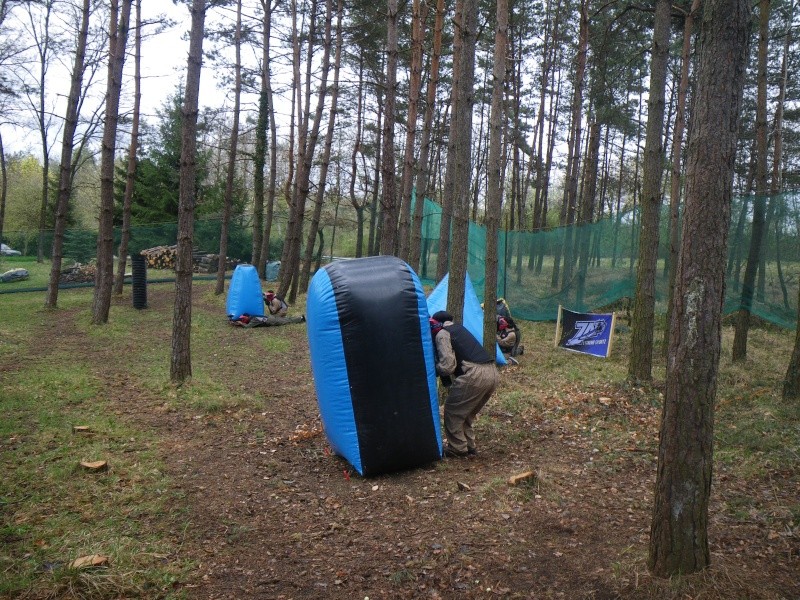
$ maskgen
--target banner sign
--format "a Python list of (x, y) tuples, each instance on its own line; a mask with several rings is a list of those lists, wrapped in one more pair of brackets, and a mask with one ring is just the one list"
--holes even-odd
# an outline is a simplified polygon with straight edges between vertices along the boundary
[(580, 313), (574, 312), (559, 306), (555, 345), (568, 350), (606, 358), (610, 355), (615, 324), (615, 313), (608, 314)]

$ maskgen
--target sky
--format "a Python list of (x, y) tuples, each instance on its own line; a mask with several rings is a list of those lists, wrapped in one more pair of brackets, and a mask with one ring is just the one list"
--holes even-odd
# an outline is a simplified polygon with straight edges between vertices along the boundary
[[(142, 22), (153, 22), (163, 15), (176, 22), (175, 26), (168, 28), (156, 35), (146, 33), (142, 43), (142, 56), (141, 60), (142, 82), (141, 114), (143, 119), (154, 122), (158, 111), (184, 78), (187, 66), (188, 50), (188, 33), (191, 22), (188, 8), (184, 4), (176, 5), (169, 1), (155, 1), (147, 0), (142, 3)], [(58, 117), (55, 121), (58, 132), (51, 136), (51, 156), (57, 159), (61, 140), (61, 124), (65, 110), (66, 96), (70, 83), (71, 56), (55, 62), (51, 70), (52, 77), (48, 82), (48, 88), (59, 98), (54, 110)], [(41, 155), (39, 136), (30, 129), (4, 124), (1, 130), (6, 153), (29, 152), (37, 156)], [(201, 102), (205, 100), (210, 105), (220, 105), (225, 92), (217, 88), (213, 72), (205, 63), (201, 78)], [(129, 54), (126, 59), (124, 80), (121, 101), (121, 110), (130, 110), (133, 103), (133, 36), (128, 39)], [(105, 71), (104, 67), (100, 89), (104, 92)], [(155, 27), (151, 26), (147, 29), (152, 32)]]
[[(141, 65), (142, 75), (142, 100), (141, 111), (143, 115), (155, 115), (156, 110), (160, 108), (167, 97), (174, 93), (177, 85), (183, 80), (187, 68), (188, 50), (188, 34), (191, 24), (189, 10), (185, 4), (177, 5), (163, 0), (159, 2), (147, 1), (142, 3), (142, 22), (155, 20), (162, 14), (175, 21), (176, 25), (155, 36), (143, 40)], [(223, 91), (217, 89), (212, 71), (205, 62), (201, 78), (201, 91), (200, 98), (221, 98)], [(133, 42), (131, 38), (128, 45), (132, 50)], [(133, 63), (131, 58), (130, 70), (132, 74)]]

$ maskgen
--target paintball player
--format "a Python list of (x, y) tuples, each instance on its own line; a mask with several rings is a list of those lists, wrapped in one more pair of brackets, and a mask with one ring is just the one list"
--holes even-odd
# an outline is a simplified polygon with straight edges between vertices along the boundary
[(447, 440), (444, 447), (444, 456), (449, 457), (471, 457), (477, 454), (473, 425), (473, 421), (493, 393), (499, 381), (499, 376), (494, 360), (472, 334), (462, 325), (453, 322), (453, 316), (445, 311), (438, 311), (430, 319), (431, 330), (436, 354), (436, 371), (444, 384), (450, 386), (444, 408), (444, 427)]
[(270, 315), (281, 317), (286, 317), (288, 313), (288, 304), (272, 290), (268, 290), (262, 295)]
[(272, 290), (269, 290), (262, 295), (269, 314), (262, 317), (251, 317), (250, 322), (248, 326), (252, 327), (263, 326), (274, 326), (305, 322), (305, 316), (293, 317), (288, 317), (288, 306), (286, 302)]
[(497, 329), (496, 336), (497, 342), (501, 350), (505, 354), (511, 354), (516, 344), (517, 338), (516, 331), (505, 317), (497, 315)]

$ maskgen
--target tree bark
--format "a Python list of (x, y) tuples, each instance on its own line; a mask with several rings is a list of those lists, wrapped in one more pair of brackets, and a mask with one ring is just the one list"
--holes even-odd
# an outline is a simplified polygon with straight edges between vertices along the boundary
[[(451, 234), (455, 197), (454, 191), (456, 170), (454, 163), (456, 155), (456, 144), (459, 133), (456, 84), (456, 77), (462, 68), (460, 64), (463, 54), (461, 46), (463, 41), (460, 27), (456, 21), (453, 42), (452, 65), (453, 78), (450, 103), (451, 115), (449, 126), (449, 135), (447, 141), (447, 153), (445, 163), (445, 172), (441, 198), (441, 210), (436, 273), (437, 282), (449, 272), (450, 260)], [(455, 20), (459, 19), (462, 8), (463, 0), (457, 0), (455, 10)]]
[(685, 108), (688, 89), (688, 84), (691, 41), (693, 33), (695, 15), (700, 5), (700, 0), (693, 0), (689, 11), (684, 18), (683, 44), (681, 58), (681, 69), (673, 136), (670, 198), (669, 253), (668, 293), (666, 323), (664, 335), (663, 350), (665, 355), (668, 349), (670, 324), (673, 310), (673, 298), (674, 286), (677, 269), (678, 255), (680, 240), (680, 232), (679, 228), (682, 162), (682, 152), (683, 136), (685, 128)]
[(718, 226), (730, 219), (732, 184), (750, 18), (747, 0), (706, 0), (704, 4), (695, 108), (687, 157), (687, 186), (681, 250), (676, 281), (675, 309), (671, 332), (652, 524), (651, 528), (648, 567), (657, 576), (687, 575), (707, 567), (710, 561), (708, 541), (708, 507), (712, 477), (713, 445), (713, 417), (721, 339), (721, 318), (725, 284), (724, 269), (729, 228)]
[[(779, 193), (781, 188), (782, 139), (783, 119), (783, 113), (788, 76), (788, 70), (787, 66), (789, 50), (792, 38), (792, 26), (794, 10), (794, 0), (792, 0), (787, 21), (787, 30), (784, 42), (781, 83), (775, 122), (774, 160), (773, 164), (772, 189), (774, 193)], [(796, 330), (795, 343), (783, 383), (782, 396), (784, 400), (796, 400), (800, 395), (800, 324)], [(798, 295), (798, 323), (800, 323), (800, 289)]]
[[(399, 256), (403, 261), (408, 261), (410, 253), (410, 233), (412, 186), (414, 170), (414, 150), (416, 135), (418, 104), (421, 87), (422, 57), (422, 48), (424, 40), (424, 23), (420, 0), (412, 0), (412, 50), (411, 54), (409, 99), (401, 189), (400, 221), (399, 230)], [(416, 201), (424, 203), (424, 198)]]
[(315, 241), (319, 230), (319, 223), (325, 196), (327, 178), (329, 167), (338, 105), (339, 81), (343, 41), (342, 26), (343, 0), (338, 0), (336, 31), (336, 52), (334, 60), (334, 75), (331, 93), (331, 102), (327, 127), (322, 156), (320, 162), (319, 182), (317, 188), (313, 215), (307, 236), (299, 287), (300, 293), (306, 293), (309, 281)]
[[(311, 0), (309, 27), (307, 35), (307, 49), (305, 87), (301, 81), (301, 34), (297, 25), (299, 17), (296, 0), (291, 1), (293, 63), (293, 109), (297, 115), (297, 146), (294, 145), (295, 131), (295, 123), (293, 118), (290, 127), (289, 151), (290, 155), (290, 174), (283, 189), (289, 205), (289, 213), (281, 256), (281, 261), (279, 277), (280, 283), (278, 294), (285, 298), (291, 288), (293, 276), (297, 274), (297, 264), (292, 264), (295, 245), (299, 247), (304, 207), (298, 207), (299, 198), (298, 183), (299, 173), (307, 143), (311, 88), (310, 87), (312, 63), (316, 38), (317, 0)], [(292, 176), (296, 159), (298, 172)]]
[(215, 295), (221, 295), (225, 288), (224, 284), (227, 267), (227, 255), (229, 226), (233, 201), (237, 152), (238, 148), (240, 109), (242, 81), (241, 68), (241, 0), (236, 1), (236, 24), (234, 36), (235, 58), (234, 70), (235, 74), (233, 119), (229, 143), (225, 190), (220, 231), (219, 256), (215, 290)]
[(378, 107), (376, 118), (374, 147), (376, 152), (375, 158), (373, 162), (373, 174), (371, 196), (372, 196), (370, 220), (370, 227), (367, 248), (367, 255), (371, 256), (377, 255), (381, 237), (380, 231), (381, 225), (380, 200), (379, 196), (380, 192), (382, 156), (382, 145), (383, 97), (380, 86), (377, 86), (376, 93), (376, 100)]
[(767, 155), (768, 149), (767, 126), (767, 62), (769, 26), (770, 0), (759, 0), (759, 35), (756, 114), (756, 187), (750, 244), (746, 268), (742, 284), (742, 292), (739, 309), (737, 313), (732, 356), (733, 362), (743, 362), (747, 356), (747, 344), (756, 275), (760, 260), (766, 227), (766, 205), (768, 189)]
[[(415, 184), (416, 200), (411, 231), (411, 244), (409, 258), (409, 264), (418, 271), (421, 267), (422, 225), (425, 200), (428, 194), (429, 166), (433, 117), (435, 110), (436, 92), (439, 80), (439, 68), (441, 55), (443, 22), (444, 18), (444, 0), (437, 0), (430, 69), (426, 92), (426, 107), (421, 137), (419, 158), (417, 162), (416, 185)], [(422, 9), (426, 10), (427, 2)]]
[(489, 128), (489, 149), (487, 169), (488, 182), (486, 216), (486, 247), (483, 336), (483, 344), (490, 356), (495, 356), (496, 332), (496, 314), (495, 310), (497, 293), (498, 233), (503, 191), (502, 173), (503, 104), (504, 88), (506, 72), (506, 55), (508, 43), (508, 27), (509, 15), (508, 0), (497, 0), (497, 26), (495, 35), (494, 58), (492, 74), (492, 95)]
[(253, 192), (254, 196), (253, 223), (252, 262), (255, 266), (260, 277), (264, 277), (267, 258), (263, 252), (265, 231), (264, 214), (266, 200), (265, 187), (265, 172), (267, 148), (267, 132), (269, 124), (272, 120), (270, 100), (268, 90), (270, 83), (270, 49), (271, 17), (272, 13), (271, 0), (260, 0), (263, 13), (262, 20), (262, 50), (260, 76), (260, 86), (258, 102), (258, 110), (255, 135)]
[(669, 51), (671, 1), (667, 0), (656, 1), (649, 93), (647, 125), (643, 171), (643, 188), (642, 192), (640, 238), (632, 328), (631, 347), (628, 376), (632, 381), (651, 381), (652, 375), (653, 335), (655, 299), (655, 281), (658, 256), (661, 197), (661, 186), (664, 156), (663, 139), (666, 76)]
[(100, 186), (100, 210), (97, 246), (97, 267), (93, 302), (92, 323), (96, 325), (108, 323), (114, 272), (113, 252), (114, 171), (116, 142), (122, 79), (132, 0), (123, 0), (117, 23), (117, 0), (112, 3), (110, 30), (108, 76), (106, 97), (104, 130), (101, 149)]
[(182, 110), (179, 209), (175, 293), (173, 319), (170, 372), (171, 381), (176, 384), (182, 384), (192, 376), (190, 341), (192, 314), (192, 281), (193, 269), (192, 260), (195, 199), (195, 181), (197, 165), (197, 127), (200, 79), (202, 70), (202, 50), (205, 26), (206, 0), (192, 0), (190, 40), (184, 100)]
[[(56, 308), (57, 304), (64, 238), (69, 202), (72, 190), (72, 162), (75, 132), (77, 128), (79, 112), (79, 102), (84, 75), (90, 12), (90, 0), (83, 0), (80, 25), (77, 40), (75, 56), (67, 105), (62, 142), (61, 160), (59, 174), (59, 190), (56, 211), (55, 226), (51, 258), (51, 267), (45, 307)], [(3, 177), (4, 185), (6, 180), (4, 172)]]
[(123, 201), (121, 238), (118, 250), (118, 258), (117, 273), (114, 284), (114, 294), (121, 295), (123, 290), (131, 228), (131, 210), (137, 166), (141, 96), (141, 45), (142, 39), (141, 26), (141, 0), (136, 0), (136, 14), (134, 64), (134, 102), (132, 115), (131, 134), (126, 173), (126, 182)]
[(397, 240), (398, 216), (396, 185), (396, 174), (394, 148), (396, 113), (398, 46), (398, 0), (387, 0), (387, 51), (386, 84), (384, 106), (382, 173), (383, 185), (381, 202), (383, 211), (383, 223), (380, 247), (380, 253), (384, 255), (394, 255), (397, 251), (396, 244)]
[(0, 134), (0, 175), (2, 178), (2, 182), (0, 182), (0, 242), (3, 238), (3, 232), (5, 220), (5, 213), (8, 187), (7, 180), (7, 163), (2, 138), (2, 134)]
[[(44, 252), (45, 232), (47, 224), (47, 213), (49, 206), (49, 186), (50, 148), (48, 139), (49, 119), (47, 115), (45, 104), (46, 96), (46, 78), (51, 58), (50, 50), (52, 41), (50, 27), (50, 21), (55, 0), (47, 0), (41, 4), (45, 11), (42, 38), (34, 40), (39, 58), (39, 88), (37, 92), (37, 104), (35, 108), (42, 147), (42, 188), (39, 218), (37, 254), (37, 262), (42, 263), (44, 259)], [(111, 2), (114, 7), (116, 2)]]
[(298, 142), (301, 146), (299, 156), (303, 159), (298, 162), (296, 179), (293, 191), (292, 214), (287, 232), (288, 256), (287, 265), (281, 265), (281, 282), (279, 294), (287, 297), (290, 303), (295, 302), (299, 285), (300, 253), (305, 206), (310, 190), (310, 177), (313, 165), (313, 160), (319, 134), (327, 91), (327, 80), (331, 62), (330, 58), (332, 42), (331, 26), (332, 16), (332, 0), (326, 0), (324, 45), (316, 108), (312, 127), (308, 132), (310, 73), (311, 47), (314, 36), (309, 37), (308, 65), (306, 76), (306, 108), (301, 130), (304, 134), (298, 136)]
[[(566, 184), (560, 218), (563, 236), (562, 243), (557, 247), (554, 259), (553, 272), (551, 278), (551, 287), (557, 287), (559, 280), (563, 278), (564, 288), (569, 284), (571, 268), (571, 257), (569, 253), (572, 245), (570, 227), (574, 220), (575, 203), (577, 199), (577, 193), (578, 167), (580, 158), (581, 144), (583, 92), (587, 59), (589, 34), (588, 0), (581, 0), (580, 11), (579, 39), (575, 62), (575, 77), (572, 101), (570, 113), (571, 117), (567, 148)], [(564, 272), (561, 276), (561, 264), (562, 252), (564, 256)]]
[[(361, 150), (363, 130), (362, 124), (363, 118), (363, 91), (364, 87), (363, 66), (363, 57), (359, 56), (359, 64), (357, 94), (356, 122), (355, 124), (356, 130), (353, 148), (351, 155), (351, 168), (349, 190), (349, 196), (351, 204), (356, 212), (356, 241), (355, 258), (362, 258), (364, 238), (364, 212), (367, 201), (366, 188), (360, 201), (356, 196), (355, 187), (358, 171), (358, 157), (361, 156), (364, 163), (363, 154)], [(366, 174), (366, 165), (363, 166)]]
[(261, 249), (258, 266), (259, 272), (266, 276), (265, 267), (270, 258), (269, 253), (277, 183), (277, 128), (274, 116), (274, 106), (272, 85), (270, 69), (270, 54), (269, 49), (271, 25), (271, 16), (274, 6), (265, 5), (264, 38), (264, 45), (267, 50), (264, 56), (265, 64), (267, 107), (270, 133), (270, 163), (268, 177), (264, 234), (261, 243)]
[(579, 254), (578, 259), (578, 268), (576, 292), (576, 305), (579, 310), (583, 310), (587, 274), (589, 265), (590, 231), (596, 198), (596, 194), (598, 171), (598, 164), (600, 141), (600, 124), (595, 121), (589, 127), (588, 154), (584, 172), (584, 191), (581, 206), (581, 213), (577, 229)]
[(458, 322), (462, 322), (467, 266), (468, 230), (469, 222), (469, 197), (471, 177), (471, 163), (472, 117), (474, 97), (474, 78), (478, 4), (476, 0), (458, 0), (455, 19), (456, 37), (461, 41), (453, 46), (459, 47), (458, 70), (454, 70), (453, 93), (453, 117), (451, 121), (451, 146), (454, 156), (452, 167), (453, 226), (447, 301), (447, 308)]

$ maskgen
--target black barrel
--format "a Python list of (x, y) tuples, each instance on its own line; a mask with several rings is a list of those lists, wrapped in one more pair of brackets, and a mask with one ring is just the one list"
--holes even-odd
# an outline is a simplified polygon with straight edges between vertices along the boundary
[(142, 309), (147, 308), (147, 285), (146, 264), (145, 257), (140, 254), (131, 255), (132, 277), (132, 285), (133, 307), (137, 309)]

